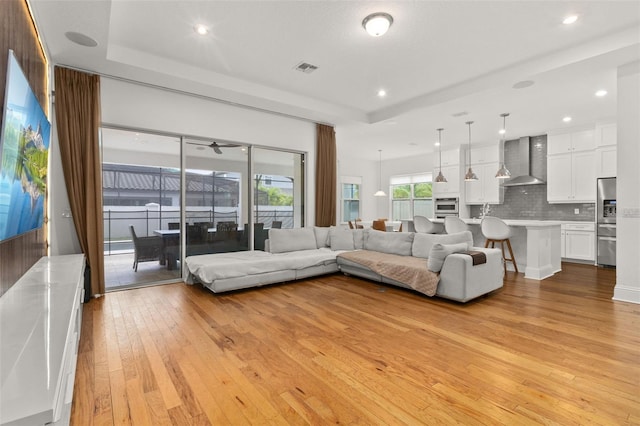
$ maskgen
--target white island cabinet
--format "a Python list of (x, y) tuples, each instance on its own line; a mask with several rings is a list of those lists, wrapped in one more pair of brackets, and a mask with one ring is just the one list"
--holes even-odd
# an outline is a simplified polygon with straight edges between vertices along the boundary
[(84, 296), (84, 255), (68, 255), (42, 258), (25, 273), (0, 299), (0, 425), (65, 425), (69, 423), (82, 315), (82, 303)]
[[(525, 278), (537, 280), (542, 280), (551, 276), (561, 270), (561, 226), (562, 222), (546, 220), (516, 220), (504, 219), (505, 223), (511, 227), (512, 235), (510, 239), (519, 270), (524, 272)], [(485, 239), (481, 231), (481, 219), (463, 219), (469, 226), (472, 233), (475, 246), (484, 247)], [(510, 270), (514, 270), (512, 264), (508, 262), (506, 267)], [(442, 222), (442, 220), (435, 219), (434, 222)]]

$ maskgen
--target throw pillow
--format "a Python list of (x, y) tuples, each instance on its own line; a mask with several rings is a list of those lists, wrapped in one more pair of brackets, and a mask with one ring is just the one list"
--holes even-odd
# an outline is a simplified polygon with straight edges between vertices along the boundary
[(367, 231), (367, 236), (364, 241), (364, 249), (391, 254), (410, 256), (411, 252), (414, 233), (387, 232), (369, 229)]
[(269, 231), (269, 242), (270, 252), (275, 253), (291, 252), (301, 250), (310, 250), (317, 249), (315, 234), (313, 228), (303, 228), (283, 229), (271, 228)]
[(344, 229), (337, 227), (331, 227), (329, 231), (330, 246), (332, 250), (353, 250), (355, 249), (353, 232), (348, 229)]
[(450, 254), (454, 253), (467, 251), (469, 249), (469, 245), (467, 243), (449, 244), (443, 244), (437, 243), (432, 246), (428, 260), (428, 269), (433, 272), (440, 272), (442, 268), (445, 258)]
[(413, 239), (412, 254), (414, 257), (429, 258), (431, 250), (434, 244), (438, 243), (443, 245), (450, 244), (467, 243), (471, 248), (473, 245), (473, 234), (469, 231), (463, 231), (465, 232), (450, 234), (429, 234), (417, 233)]

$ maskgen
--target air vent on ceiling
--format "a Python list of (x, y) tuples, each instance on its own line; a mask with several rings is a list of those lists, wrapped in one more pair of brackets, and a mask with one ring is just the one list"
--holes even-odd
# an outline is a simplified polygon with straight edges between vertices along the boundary
[(454, 113), (453, 112), (452, 117), (459, 117), (464, 116), (470, 114), (466, 111), (462, 111), (460, 112)]
[(301, 62), (295, 66), (295, 69), (302, 72), (306, 73), (310, 73), (318, 69), (318, 67), (314, 65), (305, 62)]

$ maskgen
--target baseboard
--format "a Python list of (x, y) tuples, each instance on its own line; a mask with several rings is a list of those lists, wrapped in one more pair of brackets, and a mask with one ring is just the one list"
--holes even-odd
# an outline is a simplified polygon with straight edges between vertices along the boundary
[(619, 285), (616, 285), (614, 289), (614, 294), (612, 299), (616, 301), (628, 302), (633, 303), (640, 304), (640, 287), (631, 287)]

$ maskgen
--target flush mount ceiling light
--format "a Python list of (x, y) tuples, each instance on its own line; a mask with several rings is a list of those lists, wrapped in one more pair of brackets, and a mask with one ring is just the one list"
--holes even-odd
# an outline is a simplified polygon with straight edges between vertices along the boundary
[(382, 190), (381, 181), (381, 151), (383, 150), (378, 150), (379, 152), (379, 189), (374, 194), (374, 196), (378, 197), (382, 197), (386, 196), (386, 193)]
[(377, 96), (381, 98), (386, 97), (387, 93), (384, 89), (380, 89), (379, 91), (378, 89)]
[(445, 183), (448, 181), (447, 180), (442, 173), (441, 158), (441, 132), (445, 129), (441, 128), (437, 128), (438, 136), (438, 142), (436, 143), (439, 148), (439, 171), (438, 175), (435, 179), (436, 184), (437, 183)]
[(596, 90), (595, 95), (597, 97), (602, 97), (606, 96), (608, 92), (605, 90), (602, 89), (597, 91)]
[(392, 16), (383, 12), (379, 12), (368, 15), (362, 22), (362, 24), (365, 29), (371, 36), (378, 37), (384, 35), (388, 30), (392, 24), (393, 20)]
[[(504, 158), (500, 168), (497, 172), (495, 176), (498, 179), (507, 179), (511, 177), (511, 173), (506, 167), (505, 163)], [(503, 119), (503, 128), (499, 131), (502, 136), (501, 141), (502, 149), (503, 154), (504, 152), (504, 148), (506, 129), (506, 119), (509, 115), (509, 113), (504, 113), (500, 115)]]
[(203, 36), (208, 34), (209, 32), (209, 28), (202, 24), (197, 24), (196, 26), (195, 24), (194, 30), (197, 34)]
[(469, 156), (468, 154), (469, 160), (469, 167), (467, 172), (465, 175), (464, 180), (467, 181), (477, 181), (479, 180), (477, 176), (473, 171), (471, 167), (471, 124), (473, 124), (473, 121), (468, 121), (464, 124), (468, 124), (469, 140), (468, 150)]
[(84, 34), (77, 32), (70, 32), (65, 33), (66, 38), (71, 41), (79, 45), (87, 47), (95, 47), (99, 44), (96, 40)]
[(572, 117), (568, 116), (565, 117), (561, 120), (566, 123), (570, 122), (572, 119)]
[(576, 15), (570, 15), (572, 16), (568, 16), (563, 19), (562, 23), (566, 25), (570, 25), (574, 23), (578, 20), (578, 16)]

